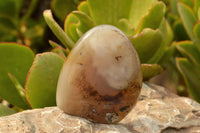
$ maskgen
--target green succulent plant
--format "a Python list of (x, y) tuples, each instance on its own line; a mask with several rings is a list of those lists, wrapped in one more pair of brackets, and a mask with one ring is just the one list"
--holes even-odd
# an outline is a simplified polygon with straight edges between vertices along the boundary
[(184, 58), (180, 58), (182, 57), (176, 59), (177, 66), (185, 81), (188, 89), (190, 93), (193, 98), (200, 102), (200, 85), (198, 84), (200, 80), (200, 20), (200, 1), (198, 0), (191, 1), (187, 0), (184, 1), (188, 3), (178, 2), (178, 12), (179, 14), (184, 27), (188, 35), (190, 40), (188, 41), (177, 42), (176, 47), (181, 54)]
[[(47, 23), (51, 29), (60, 41), (65, 47), (64, 49), (59, 45), (52, 41), (49, 42), (55, 49), (55, 50), (60, 56), (65, 57), (70, 50), (74, 47), (79, 38), (87, 31), (95, 26), (103, 24), (108, 24), (116, 26), (120, 29), (129, 37), (137, 51), (139, 55), (142, 65), (143, 74), (144, 80), (147, 80), (153, 76), (154, 76), (162, 71), (162, 67), (157, 64), (162, 60), (164, 60), (167, 54), (164, 55), (165, 51), (168, 51), (168, 47), (173, 39), (173, 35), (170, 27), (164, 17), (165, 10), (165, 6), (163, 2), (159, 2), (156, 0), (141, 0), (143, 1), (126, 0), (122, 2), (116, 1), (102, 1), (99, 0), (95, 1), (89, 0), (81, 3), (80, 4), (77, 11), (74, 11), (67, 15), (64, 24), (64, 30), (59, 26), (53, 18), (52, 14), (50, 10), (46, 10), (44, 13), (44, 17)], [(143, 3), (144, 7), (138, 6)], [(67, 48), (67, 53), (65, 49), (65, 48)], [(156, 13), (159, 12), (159, 14)]]
[(106, 24), (110, 24), (115, 26), (122, 30), (131, 40), (139, 55), (140, 59), (142, 63), (149, 63), (151, 64), (158, 63), (167, 47), (172, 39), (172, 34), (166, 20), (164, 19), (165, 7), (164, 3), (160, 2), (156, 0), (142, 0), (138, 1), (132, 0), (127, 0), (119, 2), (116, 2), (112, 0), (108, 1), (104, 1), (96, 0), (98, 1), (87, 0), (89, 1), (82, 2), (79, 6), (77, 11), (74, 11), (68, 15), (65, 21), (64, 26), (64, 30), (67, 35), (74, 43), (67, 45), (73, 46), (76, 41), (87, 31), (93, 27), (97, 25)]
[(144, 80), (148, 80), (150, 78), (161, 72), (163, 68), (158, 64), (162, 64), (171, 54), (171, 50), (170, 45), (173, 38), (173, 34), (169, 25), (164, 16), (165, 12), (165, 3), (155, 0), (125, 0), (121, 1), (111, 0), (88, 0), (80, 3), (78, 7), (77, 11), (73, 11), (69, 14), (67, 16), (64, 22), (64, 30), (59, 26), (53, 18), (50, 10), (46, 10), (44, 13), (44, 18), (51, 29), (63, 45), (60, 45), (53, 41), (48, 41), (54, 49), (50, 52), (46, 52), (35, 55), (31, 49), (22, 45), (14, 43), (0, 43), (0, 54), (2, 58), (0, 62), (0, 73), (2, 73), (0, 77), (0, 97), (6, 100), (10, 103), (22, 109), (39, 108), (56, 105), (56, 90), (57, 82), (60, 71), (65, 59), (70, 51), (75, 45), (79, 38), (90, 29), (97, 25), (106, 24), (114, 25), (123, 31), (130, 39), (138, 53), (142, 66)]
[(0, 74), (1, 72), (0, 81), (0, 97), (6, 100), (10, 103), (20, 108), (25, 109), (35, 108), (40, 107), (53, 106), (56, 104), (55, 99), (56, 90), (57, 82), (60, 70), (64, 62), (64, 58), (53, 52), (45, 52), (41, 54), (34, 55), (33, 51), (29, 48), (23, 45), (15, 43), (0, 43), (0, 54), (1, 58), (0, 65)]
[[(95, 26), (103, 24), (108, 24), (116, 26), (120, 29), (129, 37), (137, 51), (140, 57), (141, 63), (145, 64), (158, 64), (167, 56), (163, 54), (168, 50), (168, 47), (171, 43), (173, 36), (171, 29), (164, 17), (165, 11), (165, 7), (164, 3), (156, 0), (143, 0), (139, 1), (129, 0), (118, 2), (110, 0), (111, 1), (93, 1), (89, 0), (87, 1), (81, 2), (76, 11), (73, 11), (69, 14), (67, 16), (64, 23), (64, 31), (60, 28), (58, 24), (54, 20), (50, 11), (46, 11), (44, 15), (47, 23), (51, 29), (57, 37), (69, 50), (72, 49), (75, 44), (82, 35), (90, 29)], [(157, 68), (157, 70), (161, 71), (160, 66), (154, 65), (154, 68)], [(152, 67), (151, 65), (147, 65), (143, 68), (148, 68)], [(139, 6), (141, 3), (143, 6)], [(144, 73), (145, 75), (150, 73)]]
[(199, 21), (200, 17), (200, 1), (198, 0), (169, 0), (168, 3), (167, 10), (168, 10), (166, 15), (167, 19), (171, 25), (173, 30), (175, 39), (174, 41), (172, 50), (174, 54), (170, 61), (171, 68), (167, 71), (173, 71), (171, 75), (174, 75), (174, 81), (176, 82), (178, 90), (178, 93), (184, 93), (184, 95), (189, 95), (186, 93), (189, 93), (193, 98), (199, 102), (200, 102), (200, 86), (198, 85), (200, 68), (199, 66), (200, 60), (199, 61), (200, 55), (200, 28), (199, 30), (200, 25)]

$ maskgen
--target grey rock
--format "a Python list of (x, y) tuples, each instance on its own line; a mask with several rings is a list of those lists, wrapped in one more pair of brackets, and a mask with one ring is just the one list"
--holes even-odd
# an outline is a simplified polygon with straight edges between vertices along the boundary
[(191, 133), (189, 132), (196, 133), (200, 133), (200, 104), (199, 104), (193, 100), (185, 97), (179, 97), (176, 95), (167, 91), (166, 89), (160, 86), (155, 85), (148, 83), (147, 84), (143, 84), (143, 86), (142, 91), (136, 106), (132, 110), (120, 123), (127, 127), (130, 131), (134, 130), (141, 133), (145, 132), (152, 133), (157, 133), (161, 132), (165, 133), (178, 132), (185, 133), (183, 132)]
[(47, 107), (49, 108), (39, 109), (29, 110), (9, 116), (3, 117), (0, 118), (0, 133), (91, 133), (96, 132), (94, 133), (109, 132), (125, 132), (129, 133), (128, 129), (125, 127), (121, 125), (113, 125), (99, 124), (95, 124), (85, 119), (73, 116), (68, 115), (64, 113), (63, 112), (63, 111), (56, 107)]
[(136, 105), (126, 117), (121, 121), (117, 124), (103, 124), (93, 123), (85, 119), (63, 113), (63, 111), (56, 107), (49, 107), (42, 109), (38, 109), (28, 110), (9, 116), (0, 117), (0, 133), (161, 133), (200, 133), (200, 104), (191, 99), (184, 97), (180, 97), (174, 94), (169, 92), (163, 87), (148, 83), (142, 85), (143, 87), (140, 96)]

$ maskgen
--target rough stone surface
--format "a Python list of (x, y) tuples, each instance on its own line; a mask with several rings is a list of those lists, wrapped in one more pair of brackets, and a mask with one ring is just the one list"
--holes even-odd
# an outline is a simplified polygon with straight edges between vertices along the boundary
[(131, 131), (135, 130), (135, 131), (143, 133), (145, 132), (152, 133), (160, 133), (158, 132), (169, 133), (177, 132), (184, 133), (200, 133), (200, 104), (191, 99), (182, 97), (179, 97), (176, 95), (167, 91), (165, 88), (151, 84), (143, 84), (143, 88), (137, 104), (133, 110), (119, 123), (123, 124), (126, 127)]
[(24, 111), (10, 116), (0, 117), (0, 133), (161, 133), (200, 133), (200, 104), (188, 98), (180, 97), (167, 91), (165, 88), (148, 83), (144, 84), (137, 104), (132, 110), (120, 123), (116, 124), (101, 124), (93, 123), (85, 119), (73, 116), (68, 115), (63, 113), (63, 111), (56, 107), (50, 107), (42, 109), (37, 109)]

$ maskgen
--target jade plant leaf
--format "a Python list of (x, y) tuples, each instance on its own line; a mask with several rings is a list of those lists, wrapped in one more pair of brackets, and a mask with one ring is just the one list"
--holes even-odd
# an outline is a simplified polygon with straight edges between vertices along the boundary
[(165, 18), (164, 17), (159, 28), (160, 30), (161, 32), (162, 30), (163, 35), (163, 39), (164, 37), (163, 42), (164, 42), (166, 47), (171, 45), (172, 42), (174, 37), (174, 34), (169, 23), (168, 24), (168, 20), (167, 22)]
[(199, 21), (200, 19), (200, 8), (199, 6), (197, 14), (198, 18)]
[(185, 4), (189, 6), (187, 7), (193, 8), (194, 6), (194, 0), (177, 0), (180, 1)]
[(151, 9), (150, 8), (148, 14), (143, 17), (137, 30), (137, 33), (139, 33), (145, 28), (150, 28), (155, 30), (155, 29), (159, 28), (161, 22), (163, 18), (165, 11), (165, 7), (164, 3), (160, 2), (159, 2), (155, 4), (154, 4)]
[(66, 20), (65, 23), (65, 31), (69, 36), (70, 37), (76, 42), (82, 35), (90, 29), (95, 26), (95, 24), (93, 20), (86, 14), (84, 12), (78, 11), (74, 11), (68, 15)]
[(55, 106), (56, 104), (56, 93), (57, 83), (60, 71), (64, 62), (64, 59), (60, 56), (52, 52), (45, 52), (47, 53), (37, 54), (35, 58), (32, 66), (30, 70), (28, 75), (27, 80), (25, 87), (25, 91), (27, 99), (32, 108), (39, 108), (51, 106)]
[(80, 32), (82, 32), (82, 35), (90, 29), (94, 27), (95, 25), (94, 21), (86, 14), (84, 12), (76, 11), (71, 12), (79, 19), (79, 23), (78, 23), (77, 27)]
[(0, 118), (2, 116), (6, 116), (11, 115), (15, 113), (16, 113), (16, 111), (8, 107), (1, 104), (0, 105)]
[[(196, 38), (200, 41), (200, 22), (198, 22), (194, 25), (193, 32)], [(200, 44), (199, 43), (199, 45), (200, 45)]]
[(182, 3), (178, 3), (178, 9), (181, 19), (186, 30), (190, 38), (194, 41), (196, 40), (196, 38), (194, 34), (193, 33), (193, 27), (195, 24), (197, 20), (197, 18), (196, 18), (194, 13), (192, 9), (187, 5)]
[[(87, 2), (83, 2), (79, 5), (78, 9), (83, 12), (89, 17), (93, 20), (95, 25), (106, 24), (110, 24), (116, 26), (128, 35), (134, 35), (134, 32), (136, 32), (137, 27), (145, 14), (148, 19), (148, 22), (146, 18), (143, 25), (142, 23), (141, 29), (145, 28), (145, 26), (147, 27), (150, 25), (156, 29), (156, 25), (158, 29), (158, 27), (160, 22), (161, 22), (164, 12), (163, 12), (165, 8), (164, 7), (162, 2), (158, 2), (157, 0), (144, 0), (138, 1), (130, 0), (126, 0), (122, 2), (111, 0), (113, 1), (109, 1), (103, 0), (105, 1), (99, 0), (94, 1), (90, 0), (85, 1)], [(72, 30), (70, 29), (72, 23), (79, 23), (73, 21), (77, 21), (79, 20), (73, 16), (72, 18), (72, 14), (69, 14), (66, 19), (65, 24), (65, 28), (66, 26), (68, 30)], [(159, 15), (154, 15), (156, 10), (158, 10), (159, 9), (163, 10), (160, 13), (160, 10), (155, 13), (158, 13), (159, 11)], [(150, 19), (153, 15), (155, 19)], [(80, 31), (84, 34), (86, 32)], [(139, 5), (143, 4), (142, 5), (144, 6), (137, 6)], [(78, 31), (70, 31), (73, 32), (73, 33)], [(152, 8), (154, 8), (150, 11), (148, 11)], [(79, 18), (80, 22), (82, 18)], [(69, 36), (73, 36), (71, 35), (70, 35), (66, 32)], [(155, 21), (152, 20), (157, 20)]]
[(178, 0), (170, 0), (170, 9), (173, 14), (178, 15), (177, 6)]
[(31, 66), (34, 58), (34, 54), (33, 54), (32, 50), (25, 46), (14, 43), (0, 43), (0, 58), (1, 56), (0, 65), (0, 97), (6, 100), (10, 103), (24, 109), (30, 108), (27, 102), (24, 101), (23, 96), (22, 98), (15, 86), (11, 80), (9, 76), (9, 74), (13, 75), (18, 82), (23, 86), (25, 85), (25, 83), (26, 77)]
[(162, 21), (160, 26), (159, 29), (162, 33), (162, 35), (163, 41), (161, 43), (159, 48), (154, 55), (148, 62), (148, 63), (152, 64), (152, 63), (154, 64), (159, 62), (159, 61), (162, 57), (167, 49), (167, 48), (171, 43), (173, 39), (173, 33), (170, 26), (169, 25), (168, 23), (164, 18), (163, 21)]
[(160, 65), (156, 64), (142, 64), (141, 68), (142, 68), (143, 79), (144, 81), (148, 80), (153, 77), (163, 72), (163, 69)]
[(89, 16), (91, 16), (90, 13), (88, 6), (88, 3), (85, 1), (83, 1), (83, 3), (82, 1), (78, 7), (78, 10), (85, 13)]
[(15, 76), (10, 73), (8, 73), (8, 75), (13, 84), (18, 92), (18, 93), (21, 97), (25, 104), (26, 102), (27, 104), (27, 101), (25, 95), (25, 91), (21, 84), (19, 82), (16, 78)]
[(125, 33), (126, 33), (127, 36), (133, 36), (135, 34), (136, 30), (133, 26), (128, 20), (128, 19), (123, 18), (119, 20), (119, 25), (118, 25), (121, 30)]
[(181, 41), (183, 42), (178, 42), (176, 45), (176, 47), (179, 51), (184, 57), (188, 57), (186, 58), (191, 61), (195, 66), (196, 64), (197, 69), (198, 68), (200, 67), (200, 52), (197, 48), (192, 41)]
[(131, 7), (129, 14), (129, 17), (128, 18), (130, 22), (133, 26), (135, 29), (139, 26), (140, 20), (141, 20), (143, 16), (147, 14), (149, 9), (158, 1), (156, 0), (132, 0)]
[[(79, 11), (74, 11), (69, 14), (66, 18), (64, 25), (65, 25), (65, 33), (75, 42), (87, 31), (96, 25), (107, 24), (113, 25), (120, 29), (129, 37), (138, 42), (134, 44), (137, 48), (137, 52), (142, 56), (142, 62), (149, 63), (153, 64), (158, 62), (161, 57), (164, 53), (167, 46), (172, 42), (173, 34), (170, 28), (168, 23), (164, 20), (165, 6), (163, 2), (155, 0), (139, 0), (141, 1), (132, 0), (118, 1), (112, 0), (106, 1), (108, 0), (88, 0), (81, 3), (78, 8)], [(146, 29), (150, 29), (148, 32), (151, 30), (157, 30), (161, 29), (159, 33), (151, 35), (152, 39), (150, 37), (146, 37), (151, 40), (151, 43), (147, 43), (147, 41), (140, 39), (141, 42), (136, 39), (136, 37), (140, 38), (140, 34), (148, 33)], [(146, 54), (147, 50), (152, 56), (145, 56), (144, 53)], [(149, 32), (147, 36), (151, 34)], [(152, 49), (149, 51), (146, 49)], [(139, 44), (141, 45), (136, 45)]]
[(151, 59), (160, 46), (160, 45), (162, 41), (162, 36), (160, 31), (158, 30), (146, 29), (144, 30), (143, 31), (143, 32), (137, 35), (136, 35), (132, 38), (130, 38), (131, 41), (135, 48), (138, 53), (141, 63), (149, 62), (147, 61), (150, 59)]
[(128, 13), (130, 9), (132, 0), (128, 0), (118, 1), (116, 3), (116, 0), (87, 0), (89, 8), (89, 9), (91, 12), (91, 16), (96, 24), (98, 25), (103, 24), (110, 24), (116, 26), (118, 26), (118, 20), (121, 18), (128, 18)]
[(80, 38), (76, 30), (77, 26), (77, 24), (79, 21), (77, 17), (72, 13), (70, 13), (66, 18), (64, 25), (64, 30), (67, 35), (75, 42)]
[(193, 98), (199, 102), (200, 102), (200, 90), (199, 85), (200, 77), (200, 73), (199, 69), (193, 66), (194, 65), (189, 62), (191, 61), (189, 61), (185, 58), (177, 58), (176, 62), (179, 70), (184, 78), (185, 81), (187, 85), (187, 87), (189, 91)]
[(194, 0), (194, 11), (196, 16), (198, 16), (198, 11), (200, 7), (200, 1), (198, 0)]
[(74, 23), (71, 23), (69, 26), (69, 34), (75, 42), (82, 36), (83, 32), (82, 33), (79, 29), (78, 31), (78, 25)]
[[(87, 0), (83, 2), (78, 6), (78, 11), (73, 11), (69, 14), (67, 16), (64, 23), (64, 30), (67, 37), (58, 37), (61, 36), (65, 36), (63, 33), (59, 35), (59, 32), (54, 30), (57, 28), (61, 31), (60, 27), (55, 26), (55, 21), (52, 21), (52, 17), (46, 13), (44, 13), (46, 21), (50, 18), (49, 24), (48, 24), (57, 37), (62, 43), (64, 39), (69, 45), (68, 41), (70, 38), (73, 43), (70, 45), (71, 49), (81, 36), (87, 31), (97, 25), (106, 24), (113, 25), (120, 29), (130, 38), (138, 53), (142, 63), (148, 63), (153, 64), (158, 63), (167, 48), (170, 44), (173, 38), (173, 33), (169, 25), (165, 19), (164, 20), (165, 7), (164, 3), (157, 0), (126, 0), (122, 1), (110, 0)], [(60, 53), (58, 47), (52, 51)], [(160, 69), (154, 69), (159, 70)]]

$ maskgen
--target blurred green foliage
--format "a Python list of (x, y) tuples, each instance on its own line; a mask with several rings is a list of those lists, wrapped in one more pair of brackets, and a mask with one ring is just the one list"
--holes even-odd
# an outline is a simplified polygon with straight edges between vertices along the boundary
[[(43, 18), (41, 17), (34, 18), (32, 15), (35, 11), (37, 5), (39, 1), (37, 0), (33, 0), (27, 5), (27, 1), (23, 0), (8, 0), (4, 1), (0, 1), (0, 41), (3, 42), (15, 42), (22, 43), (28, 46), (32, 46), (30, 47), (35, 50), (41, 48), (44, 44), (43, 40), (45, 24)], [(28, 6), (28, 8), (24, 7), (24, 6)]]
[[(200, 1), (198, 0), (167, 0), (169, 1), (165, 1), (168, 5), (167, 7), (168, 11), (166, 14), (166, 18), (167, 18), (173, 30), (175, 36), (174, 43), (175, 48), (173, 56), (171, 58), (171, 64), (176, 65), (175, 69), (170, 69), (167, 71), (174, 71), (175, 74), (178, 79), (176, 79), (177, 83), (177, 86), (181, 86), (181, 88), (186, 85), (187, 90), (186, 90), (193, 98), (199, 102), (200, 102), (200, 86), (198, 83), (200, 80), (199, 73), (200, 75), (200, 20)], [(184, 82), (181, 81), (183, 78)], [(175, 71), (178, 71), (178, 73), (176, 72)]]
[(46, 24), (42, 15), (44, 9), (48, 9), (51, 8), (55, 14), (58, 19), (63, 23), (64, 19), (68, 13), (75, 9), (80, 2), (79, 0), (46, 0), (42, 1), (36, 0), (4, 0), (6, 1), (1, 0), (0, 3), (0, 41), (3, 42), (15, 42), (30, 46), (35, 53), (46, 51), (47, 51), (49, 47), (48, 44), (48, 37), (51, 36), (46, 26)]

